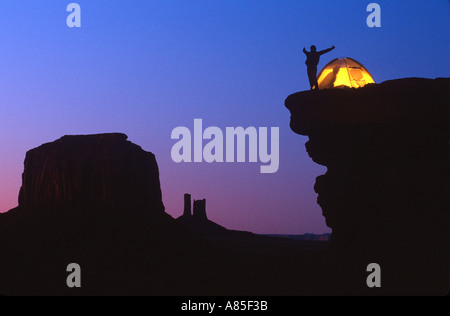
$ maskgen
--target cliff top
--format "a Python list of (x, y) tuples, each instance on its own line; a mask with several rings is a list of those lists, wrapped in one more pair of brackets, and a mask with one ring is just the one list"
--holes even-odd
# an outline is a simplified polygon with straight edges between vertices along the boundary
[(393, 122), (397, 124), (404, 122), (420, 122), (424, 124), (427, 122), (435, 124), (437, 120), (445, 124), (448, 117), (448, 106), (442, 109), (442, 104), (448, 104), (449, 94), (449, 78), (426, 79), (422, 78), (406, 78), (388, 81), (378, 84), (371, 84), (359, 89), (346, 88), (342, 89), (332, 89), (317, 91), (304, 91), (289, 95), (285, 102), (286, 107), (291, 111), (291, 128), (297, 133), (306, 135), (310, 130), (335, 127), (349, 127), (359, 125), (382, 124)]

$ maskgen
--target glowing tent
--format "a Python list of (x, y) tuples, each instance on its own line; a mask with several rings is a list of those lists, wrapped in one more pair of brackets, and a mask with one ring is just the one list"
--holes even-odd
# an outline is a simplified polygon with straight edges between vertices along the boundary
[(328, 63), (321, 71), (318, 76), (318, 80), (319, 90), (326, 89), (349, 87), (354, 88), (360, 88), (370, 83), (374, 83), (374, 80), (369, 72), (362, 64), (351, 58), (345, 57), (347, 58), (337, 58)]

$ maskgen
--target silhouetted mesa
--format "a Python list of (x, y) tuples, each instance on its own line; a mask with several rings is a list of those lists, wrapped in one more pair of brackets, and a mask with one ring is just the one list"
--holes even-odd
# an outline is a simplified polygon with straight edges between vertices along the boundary
[(108, 134), (73, 136), (65, 136), (54, 142), (45, 144), (28, 152), (26, 156), (23, 177), (23, 181), (19, 196), (19, 206), (27, 208), (62, 208), (66, 210), (71, 209), (96, 206), (109, 207), (132, 207), (137, 206), (150, 209), (154, 212), (163, 213), (164, 209), (161, 196), (158, 168), (154, 154), (145, 151), (140, 147), (128, 141), (126, 135), (117, 133)]
[(445, 293), (448, 289), (449, 251), (448, 247), (449, 199), (449, 78), (434, 79), (409, 78), (390, 81), (357, 89), (335, 89), (323, 90), (318, 93), (307, 91), (290, 95), (284, 103), (291, 113), (290, 126), (294, 132), (310, 137), (305, 147), (313, 161), (328, 168), (326, 174), (317, 178), (315, 188), (327, 225), (332, 228), (331, 246), (340, 254), (347, 253), (349, 260), (365, 262), (371, 261), (386, 265), (382, 288), (389, 288), (394, 293)]
[[(0, 291), (8, 295), (113, 294), (165, 294), (186, 293), (183, 288), (192, 288), (190, 273), (197, 273), (195, 263), (186, 263), (187, 271), (175, 262), (186, 256), (201, 257), (204, 252), (211, 254), (211, 247), (203, 240), (189, 232), (165, 212), (161, 196), (158, 166), (154, 155), (129, 141), (125, 134), (102, 134), (94, 135), (67, 136), (29, 151), (26, 156), (18, 207), (0, 215)], [(67, 264), (76, 262), (82, 266), (82, 289), (69, 289), (65, 282)], [(209, 280), (198, 281), (198, 290)]]

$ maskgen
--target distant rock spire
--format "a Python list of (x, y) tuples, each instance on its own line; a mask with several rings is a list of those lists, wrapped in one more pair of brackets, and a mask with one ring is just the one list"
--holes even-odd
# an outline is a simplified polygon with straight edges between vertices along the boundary
[(206, 199), (198, 200), (194, 200), (193, 205), (193, 209), (192, 211), (191, 204), (191, 194), (186, 193), (185, 195), (184, 193), (184, 211), (182, 217), (187, 218), (192, 218), (195, 220), (207, 220), (206, 209)]
[(202, 199), (204, 200), (194, 200), (194, 204), (193, 213), (194, 218), (201, 220), (207, 220), (206, 209), (206, 199)]
[(183, 216), (190, 216), (192, 215), (191, 204), (191, 195), (187, 193), (184, 196), (184, 211)]

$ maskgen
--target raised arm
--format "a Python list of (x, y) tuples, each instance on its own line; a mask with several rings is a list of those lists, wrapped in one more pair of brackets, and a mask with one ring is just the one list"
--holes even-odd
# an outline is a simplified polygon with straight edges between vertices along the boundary
[(303, 48), (303, 52), (306, 56), (307, 52), (305, 48)]
[(334, 44), (332, 47), (318, 52), (321, 56), (322, 55), (329, 52), (334, 49), (335, 49), (335, 48)]

